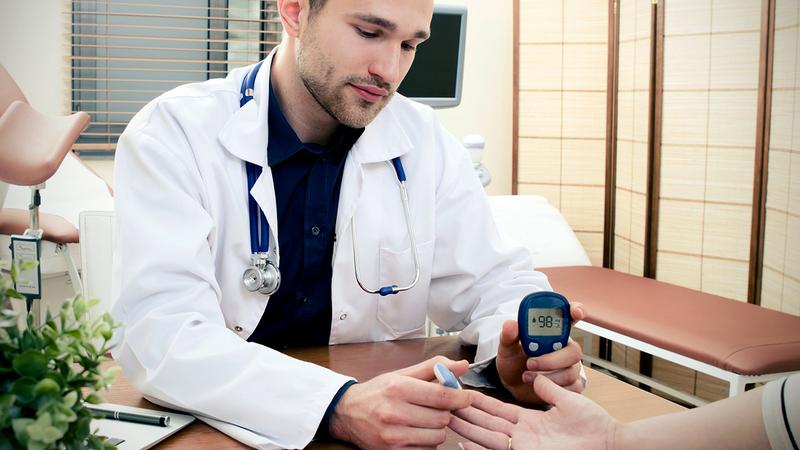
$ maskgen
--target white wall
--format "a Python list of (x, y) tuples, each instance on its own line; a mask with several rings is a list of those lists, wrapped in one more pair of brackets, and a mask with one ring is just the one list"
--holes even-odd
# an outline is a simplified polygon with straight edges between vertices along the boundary
[(62, 114), (67, 112), (70, 98), (66, 76), (67, 72), (69, 50), (64, 37), (68, 15), (62, 13), (63, 2), (53, 0), (0, 0), (0, 62), (10, 73), (25, 94), (32, 106), (44, 113), (51, 114)]
[(486, 139), (486, 147), (482, 161), (490, 170), (493, 180), (487, 188), (488, 193), (498, 195), (511, 193), (512, 179), (513, 85), (513, 2), (505, 0), (497, 1), (475, 0), (436, 0), (442, 3), (464, 5), (468, 7), (467, 37), (462, 101), (459, 107), (439, 110), (438, 114), (445, 127), (461, 140), (465, 135), (475, 133), (480, 134)]
[[(452, 0), (439, 0), (443, 3), (467, 5), (468, 13), (466, 56), (462, 102), (458, 107), (437, 111), (445, 127), (459, 139), (471, 133), (482, 134), (486, 140), (483, 162), (490, 170), (493, 180), (487, 191), (492, 194), (509, 194), (511, 189), (512, 145), (512, 44), (513, 22), (511, 1)], [(69, 48), (64, 38), (69, 16), (63, 13), (64, 3), (53, 0), (0, 0), (0, 61), (17, 81), (33, 106), (45, 113), (60, 114), (67, 112), (69, 106), (68, 65)], [(107, 171), (107, 162), (100, 170)]]

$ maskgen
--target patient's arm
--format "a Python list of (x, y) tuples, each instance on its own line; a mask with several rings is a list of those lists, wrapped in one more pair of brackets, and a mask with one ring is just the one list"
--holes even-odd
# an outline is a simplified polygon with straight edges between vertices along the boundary
[[(450, 428), (471, 441), (464, 444), (465, 449), (477, 449), (479, 443), (482, 447), (508, 449), (510, 436), (513, 449), (566, 448), (597, 449), (663, 449), (686, 448), (771, 449), (762, 414), (762, 399), (765, 391), (763, 387), (695, 409), (641, 420), (626, 424), (618, 422), (599, 406), (587, 398), (563, 389), (545, 377), (537, 377), (533, 385), (537, 394), (554, 407), (547, 411), (532, 410), (499, 401), (472, 390), (473, 400), (471, 407), (454, 412)], [(789, 387), (785, 390), (796, 397), (785, 401), (797, 401), (796, 391)], [(795, 381), (800, 381), (800, 376), (795, 376)]]

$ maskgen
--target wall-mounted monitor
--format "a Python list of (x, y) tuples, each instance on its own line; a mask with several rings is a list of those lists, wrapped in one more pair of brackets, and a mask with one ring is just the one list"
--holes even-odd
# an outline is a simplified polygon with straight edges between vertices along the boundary
[(467, 10), (466, 6), (436, 4), (430, 27), (432, 36), (425, 42), (417, 47), (414, 63), (397, 91), (405, 96), (435, 108), (458, 106), (461, 98), (466, 32)]

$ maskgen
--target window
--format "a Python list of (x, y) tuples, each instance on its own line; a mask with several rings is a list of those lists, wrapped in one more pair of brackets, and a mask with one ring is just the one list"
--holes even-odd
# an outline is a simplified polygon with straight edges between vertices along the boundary
[(89, 112), (92, 120), (88, 129), (82, 134), (74, 149), (82, 153), (112, 155), (119, 136), (135, 113), (156, 96), (181, 84), (223, 77), (233, 68), (248, 65), (264, 58), (280, 40), (282, 29), (275, 1), (251, 0), (76, 0), (71, 2), (71, 74), (72, 110)]

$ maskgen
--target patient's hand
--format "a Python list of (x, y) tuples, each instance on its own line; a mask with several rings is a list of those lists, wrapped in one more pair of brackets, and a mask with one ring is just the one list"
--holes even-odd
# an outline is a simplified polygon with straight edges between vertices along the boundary
[(475, 391), (470, 392), (473, 397), (472, 406), (455, 412), (450, 424), (450, 428), (470, 441), (462, 444), (466, 450), (480, 449), (484, 448), (526, 450), (561, 448), (592, 449), (603, 449), (614, 448), (614, 440), (619, 424), (602, 408), (587, 398), (567, 391), (555, 385), (544, 377), (539, 377), (534, 384), (537, 395), (553, 407), (546, 412), (528, 409), (499, 401)]
[[(529, 357), (523, 350), (519, 341), (517, 321), (506, 321), (503, 325), (496, 360), (497, 371), (504, 386), (518, 401), (532, 403), (542, 403), (542, 399), (537, 395), (533, 388), (533, 383), (536, 377), (545, 376), (559, 385), (569, 390), (579, 393), (583, 391), (583, 383), (579, 376), (580, 370), (581, 348), (574, 340), (570, 339), (569, 344), (563, 349), (537, 357)], [(570, 312), (573, 320), (573, 325), (583, 319), (585, 315), (581, 304), (576, 302), (571, 304)]]

